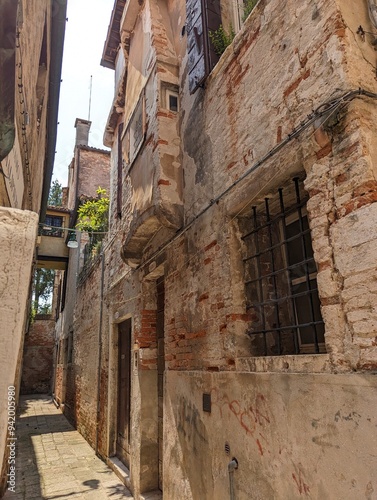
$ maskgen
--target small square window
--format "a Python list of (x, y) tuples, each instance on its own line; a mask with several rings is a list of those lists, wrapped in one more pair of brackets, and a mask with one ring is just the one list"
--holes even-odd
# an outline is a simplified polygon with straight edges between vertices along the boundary
[(179, 111), (178, 110), (178, 96), (174, 94), (170, 93), (169, 94), (169, 110), (175, 112)]
[(161, 82), (161, 107), (175, 113), (179, 111), (179, 87), (171, 83), (165, 82)]

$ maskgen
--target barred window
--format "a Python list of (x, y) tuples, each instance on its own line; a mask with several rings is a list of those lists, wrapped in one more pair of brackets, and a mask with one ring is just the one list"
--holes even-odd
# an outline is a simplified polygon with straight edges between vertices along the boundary
[(321, 316), (316, 277), (317, 272), (312, 249), (311, 238), (306, 209), (307, 195), (299, 178), (294, 178), (293, 184), (284, 189), (280, 188), (276, 196), (265, 199), (262, 206), (253, 207), (251, 216), (243, 220), (243, 239), (247, 253), (244, 259), (247, 307), (252, 319), (249, 331), (254, 356), (317, 353), (325, 352), (324, 333), (324, 324)]
[(43, 228), (41, 232), (43, 236), (62, 237), (63, 237), (63, 229), (59, 229), (63, 227), (63, 217), (59, 216), (46, 215), (45, 222)]

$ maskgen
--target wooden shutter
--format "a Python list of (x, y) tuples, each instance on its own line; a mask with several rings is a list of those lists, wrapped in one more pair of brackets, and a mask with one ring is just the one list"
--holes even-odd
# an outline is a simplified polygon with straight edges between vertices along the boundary
[(209, 30), (216, 31), (221, 23), (221, 19), (220, 4), (219, 0), (187, 0), (186, 4), (187, 18), (186, 25), (187, 33), (188, 55), (189, 90), (193, 94), (202, 84), (218, 60), (218, 57), (215, 52), (209, 38)]
[(123, 160), (122, 145), (122, 141), (123, 123), (120, 123), (118, 129), (118, 145), (117, 168), (117, 216), (121, 219), (122, 211), (122, 189), (123, 185), (122, 181), (123, 175)]

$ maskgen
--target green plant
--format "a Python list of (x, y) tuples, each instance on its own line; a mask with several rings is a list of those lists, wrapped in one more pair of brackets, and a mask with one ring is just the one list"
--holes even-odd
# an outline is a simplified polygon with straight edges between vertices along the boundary
[(246, 22), (245, 21), (255, 6), (257, 4), (258, 0), (245, 0), (244, 3), (242, 19), (243, 22)]
[(32, 296), (32, 309), (34, 312), (34, 316), (38, 314), (51, 314), (52, 310), (52, 301), (54, 285), (55, 275), (54, 269), (38, 268), (35, 271), (34, 276)]
[(59, 182), (58, 180), (54, 180), (51, 185), (49, 193), (48, 201), (48, 205), (57, 207), (62, 205), (62, 186)]
[(76, 226), (77, 229), (90, 233), (101, 232), (106, 232), (108, 227), (108, 222), (109, 200), (105, 189), (100, 187), (96, 190), (98, 196), (94, 199), (88, 200), (81, 205), (78, 210), (78, 222)]
[(209, 37), (213, 45), (215, 52), (220, 57), (225, 50), (232, 42), (235, 36), (235, 33), (233, 28), (230, 24), (229, 33), (225, 30), (221, 23), (219, 27), (216, 31), (209, 31)]

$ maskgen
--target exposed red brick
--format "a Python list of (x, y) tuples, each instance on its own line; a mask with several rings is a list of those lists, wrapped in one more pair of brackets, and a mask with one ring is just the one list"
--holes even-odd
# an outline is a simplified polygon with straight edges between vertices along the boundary
[(235, 321), (239, 320), (247, 322), (250, 322), (252, 319), (251, 315), (247, 313), (245, 314), (237, 314), (233, 313), (226, 316), (226, 321)]
[(175, 116), (174, 114), (170, 112), (158, 111), (156, 114), (157, 117), (174, 118), (175, 118)]
[(232, 161), (234, 162), (230, 162), (227, 166), (226, 169), (229, 170), (234, 167), (237, 163), (238, 162)]
[(200, 331), (189, 333), (187, 333), (186, 338), (189, 339), (193, 339), (202, 337), (206, 336), (206, 330), (200, 330)]
[(282, 127), (280, 126), (278, 126), (277, 133), (277, 143), (280, 143), (282, 139)]
[(322, 306), (335, 305), (340, 303), (340, 299), (338, 295), (336, 295), (333, 297), (321, 298), (321, 304)]
[(329, 143), (328, 144), (315, 153), (317, 154), (316, 155), (317, 159), (320, 159), (325, 157), (329, 155), (332, 151), (332, 145), (333, 144)]
[(370, 180), (354, 189), (354, 196), (356, 197), (361, 196), (374, 191), (377, 191), (377, 181), (373, 180)]
[(159, 181), (158, 179), (158, 185), (164, 185), (168, 186), (171, 185), (170, 181), (164, 179), (160, 179)]
[(328, 260), (321, 262), (318, 264), (318, 270), (319, 272), (323, 271), (332, 267), (332, 262)]
[(198, 299), (199, 302), (201, 302), (209, 298), (209, 294), (207, 293), (203, 293), (205, 294), (200, 295)]
[(345, 173), (338, 175), (335, 179), (336, 186), (337, 185), (339, 185), (343, 183), (348, 180), (349, 177), (348, 176), (346, 173)]
[(341, 218), (358, 209), (364, 206), (372, 203), (377, 202), (377, 191), (373, 192), (370, 192), (364, 195), (352, 200), (344, 205), (339, 209), (337, 211), (337, 218)]
[(236, 77), (232, 79), (232, 82), (233, 86), (238, 86), (240, 82), (244, 76), (248, 71), (250, 66), (248, 63), (245, 68), (243, 70), (238, 73)]
[(284, 97), (286, 97), (290, 94), (298, 87), (301, 82), (302, 81), (307, 79), (310, 75), (310, 69), (307, 69), (304, 73), (300, 75), (300, 77), (295, 80), (284, 92)]
[(213, 247), (217, 245), (217, 240), (213, 240), (211, 243), (204, 248), (204, 251), (208, 251), (209, 250)]

